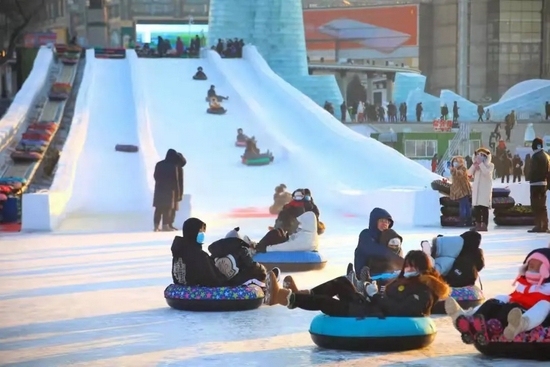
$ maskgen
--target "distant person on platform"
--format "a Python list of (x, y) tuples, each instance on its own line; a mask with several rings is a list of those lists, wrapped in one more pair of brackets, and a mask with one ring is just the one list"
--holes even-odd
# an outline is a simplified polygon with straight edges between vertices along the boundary
[(159, 226), (162, 220), (162, 231), (171, 231), (177, 230), (170, 225), (173, 220), (174, 212), (177, 210), (179, 194), (184, 191), (179, 186), (180, 180), (178, 176), (178, 162), (180, 162), (180, 158), (174, 149), (169, 149), (164, 160), (158, 162), (155, 167), (154, 173), (155, 185), (153, 202), (154, 212), (154, 231), (157, 232), (161, 230)]
[(211, 85), (211, 86), (207, 93), (207, 97), (210, 101), (213, 97), (215, 98), (219, 101), (228, 100), (229, 97), (227, 96), (224, 97), (224, 96), (217, 95), (217, 93), (214, 85)]
[(530, 196), (531, 206), (535, 219), (535, 227), (527, 232), (532, 233), (548, 233), (548, 214), (546, 205), (549, 173), (549, 162), (550, 158), (543, 148), (543, 140), (537, 137), (533, 140), (532, 145), (533, 153), (531, 157), (529, 172), (526, 172), (526, 181), (530, 181)]
[(550, 103), (548, 100), (545, 104), (545, 119), (548, 120), (550, 119)]
[(454, 100), (453, 105), (453, 111), (452, 109), (453, 117), (453, 123), (457, 123), (459, 118), (459, 108), (456, 100), (455, 102)]
[(347, 106), (345, 101), (344, 100), (340, 106), (341, 114), (341, 122), (344, 123), (346, 122), (347, 112)]
[(422, 112), (423, 114), (423, 109), (422, 102), (419, 102), (416, 106), (416, 118), (417, 122), (421, 122)]

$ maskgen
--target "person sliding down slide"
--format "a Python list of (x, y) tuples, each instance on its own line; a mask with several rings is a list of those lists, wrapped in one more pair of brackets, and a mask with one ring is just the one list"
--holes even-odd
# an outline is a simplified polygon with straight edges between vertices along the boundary
[(280, 288), (274, 274), (268, 273), (266, 281), (266, 289), (264, 301), (268, 306), (277, 304), (286, 306), (290, 309), (299, 308), (311, 311), (321, 311), (327, 315), (337, 317), (378, 317), (382, 316), (413, 317), (430, 316), (433, 305), (439, 300), (448, 297), (450, 289), (431, 265), (428, 256), (421, 251), (410, 251), (405, 258), (403, 267), (398, 277), (387, 285), (384, 292), (379, 292), (375, 281), (366, 287), (367, 297), (360, 293), (346, 277), (342, 276), (320, 285), (310, 290), (300, 290), (291, 276), (287, 276), (283, 281), (284, 288)]
[(317, 218), (313, 212), (305, 212), (297, 218), (299, 225), (297, 232), (289, 236), (287, 241), (283, 242), (277, 241), (274, 240), (273, 232), (279, 232), (276, 229), (272, 230), (261, 239), (256, 247), (257, 252), (271, 252), (294, 251), (318, 251), (319, 242), (319, 236), (317, 232)]
[(370, 212), (369, 227), (361, 232), (355, 254), (354, 262), (355, 272), (359, 275), (359, 279), (363, 281), (367, 281), (369, 270), (371, 275), (377, 275), (385, 273), (391, 273), (400, 269), (403, 265), (403, 258), (390, 249), (388, 246), (380, 243), (380, 237), (382, 232), (389, 228), (392, 228), (394, 223), (391, 216), (386, 210), (379, 208), (375, 208)]
[(203, 71), (203, 68), (198, 66), (197, 71), (193, 77), (194, 80), (207, 80), (207, 76), (206, 75)]
[(225, 97), (223, 96), (217, 95), (214, 84), (213, 86), (212, 84), (211, 86), (207, 93), (207, 100), (211, 100), (213, 97), (220, 101), (227, 100), (229, 99), (229, 97)]
[(225, 111), (226, 111), (215, 97), (214, 97), (210, 99), (209, 107), (209, 111), (213, 112), (214, 113), (225, 113)]
[(249, 139), (249, 137), (245, 134), (244, 133), (242, 128), (240, 128), (237, 130), (238, 136), (237, 134), (236, 140), (237, 142), (244, 143), (248, 141)]

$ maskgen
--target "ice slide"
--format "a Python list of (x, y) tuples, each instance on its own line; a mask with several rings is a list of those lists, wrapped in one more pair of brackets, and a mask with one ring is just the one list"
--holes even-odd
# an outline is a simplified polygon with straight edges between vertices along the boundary
[[(138, 59), (139, 83), (144, 93), (151, 134), (159, 159), (163, 158), (167, 150), (172, 148), (182, 153), (188, 161), (185, 171), (185, 192), (192, 194), (193, 212), (225, 213), (235, 208), (250, 206), (269, 206), (274, 187), (283, 182), (292, 187), (303, 185), (304, 172), (308, 171), (308, 167), (300, 167), (300, 159), (294, 159), (297, 147), (287, 144), (284, 137), (274, 135), (263, 127), (271, 121), (276, 121), (278, 117), (266, 114), (262, 108), (271, 101), (263, 101), (259, 104), (251, 103), (236, 92), (211, 61), (207, 58), (194, 60), (170, 59)], [(240, 159), (245, 150), (234, 146), (238, 128), (242, 128), (250, 136), (255, 136), (262, 151), (269, 149), (275, 156), (275, 161), (268, 166), (249, 167), (242, 164)], [(214, 84), (219, 95), (229, 96), (229, 100), (222, 103), (228, 112), (222, 116), (206, 114), (208, 104), (205, 99), (209, 86)], [(194, 81), (192, 76), (201, 65), (208, 76), (208, 81)], [(242, 60), (228, 60), (223, 62), (237, 71)]]
[[(87, 91), (82, 90), (78, 97), (86, 100), (86, 105), (81, 113), (87, 114), (85, 130), (79, 142), (82, 146), (74, 164), (75, 170), (71, 193), (64, 211), (65, 217), (60, 226), (60, 230), (87, 227), (86, 222), (102, 217), (104, 222), (125, 220), (135, 222), (137, 226), (145, 225), (152, 226), (150, 217), (151, 203), (142, 153), (123, 153), (114, 151), (117, 144), (127, 144), (140, 145), (133, 93), (133, 89), (128, 60), (117, 60), (95, 59), (92, 54), (86, 61), (92, 64), (85, 72), (82, 85), (87, 87)], [(79, 108), (77, 99), (77, 114)], [(76, 129), (84, 127), (78, 125)]]

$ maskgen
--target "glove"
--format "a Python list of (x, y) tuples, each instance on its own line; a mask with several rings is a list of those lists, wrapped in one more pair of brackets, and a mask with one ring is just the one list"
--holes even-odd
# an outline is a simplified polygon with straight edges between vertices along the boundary
[(421, 248), (423, 252), (429, 256), (431, 256), (431, 246), (429, 242), (430, 241), (422, 241), (421, 244)]
[(378, 287), (376, 281), (373, 281), (373, 282), (367, 285), (366, 290), (367, 295), (370, 297), (374, 296), (377, 292), (378, 294)]

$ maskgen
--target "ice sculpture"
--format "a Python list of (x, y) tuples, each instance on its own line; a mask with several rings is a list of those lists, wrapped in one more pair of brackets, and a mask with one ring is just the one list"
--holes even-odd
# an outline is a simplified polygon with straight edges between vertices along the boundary
[[(404, 101), (408, 104), (407, 116), (409, 121), (416, 121), (415, 107), (418, 102), (422, 102), (424, 110), (421, 121), (431, 121), (436, 118), (440, 117), (440, 106), (447, 104), (451, 118), (453, 102), (458, 101), (460, 121), (477, 121), (478, 117), (476, 104), (449, 90), (442, 90), (439, 98), (424, 92), (427, 77), (417, 74), (400, 72), (396, 74), (394, 89), (394, 99), (398, 104)], [(504, 121), (507, 114), (514, 110), (519, 119), (540, 119), (544, 113), (544, 105), (546, 101), (550, 101), (550, 80), (530, 80), (519, 83), (508, 90), (497, 103), (487, 106), (485, 110), (490, 109), (492, 121)]]
[(524, 137), (524, 142), (526, 145), (524, 146), (530, 147), (532, 142), (536, 137), (536, 133), (534, 129), (534, 127), (532, 123), (529, 123), (526, 128), (525, 130)]
[(245, 42), (256, 46), (258, 50), (273, 70), (284, 79), (316, 102), (322, 106), (327, 100), (334, 105), (337, 117), (341, 116), (339, 107), (343, 100), (342, 94), (334, 76), (330, 75), (314, 76), (308, 76), (308, 69), (302, 8), (301, 0), (211, 0), (210, 4), (209, 37), (210, 46), (215, 45), (218, 39), (235, 38), (243, 38)]
[(456, 101), (459, 107), (459, 119), (463, 121), (477, 121), (478, 117), (477, 109), (477, 105), (464, 98), (450, 90), (445, 89), (441, 91), (440, 97), (440, 101), (441, 105), (447, 104), (449, 111), (449, 117), (452, 118), (452, 111), (454, 102)]

